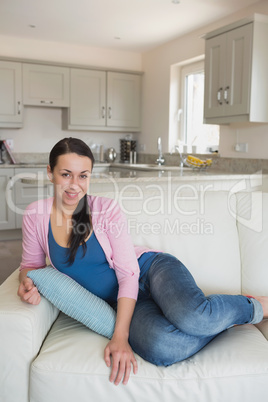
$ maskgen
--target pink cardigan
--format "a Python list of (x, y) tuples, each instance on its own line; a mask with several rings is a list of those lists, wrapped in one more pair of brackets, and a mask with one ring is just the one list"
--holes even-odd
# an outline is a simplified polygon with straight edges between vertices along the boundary
[[(115, 200), (103, 197), (92, 196), (88, 196), (89, 207), (92, 215), (92, 223), (95, 234), (105, 254), (110, 267), (115, 270), (119, 286), (118, 298), (125, 297), (136, 299), (138, 294), (139, 267), (137, 259), (141, 254), (147, 251), (152, 251), (145, 247), (133, 246), (129, 232), (126, 217), (121, 211)], [(23, 235), (23, 246), (22, 261), (20, 266), (20, 270), (31, 268), (42, 268), (46, 266), (46, 257), (48, 257), (51, 265), (48, 242), (48, 232), (50, 215), (54, 198), (43, 199), (32, 203), (28, 206), (24, 213), (22, 229)]]

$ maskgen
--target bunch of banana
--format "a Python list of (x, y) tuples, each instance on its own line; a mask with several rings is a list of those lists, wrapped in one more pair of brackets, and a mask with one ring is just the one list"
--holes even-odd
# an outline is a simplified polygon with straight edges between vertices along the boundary
[(204, 167), (211, 166), (212, 162), (212, 159), (202, 160), (198, 158), (191, 155), (188, 155), (185, 162), (188, 166), (201, 168)]

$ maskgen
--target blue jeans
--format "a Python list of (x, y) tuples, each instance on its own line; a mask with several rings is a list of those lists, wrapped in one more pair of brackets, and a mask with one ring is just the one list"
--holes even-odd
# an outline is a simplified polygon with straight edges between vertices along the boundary
[(196, 284), (192, 276), (185, 266), (177, 259), (169, 254), (161, 253), (156, 256), (146, 274), (141, 278), (139, 295), (131, 323), (129, 341), (133, 350), (144, 359), (156, 365), (167, 366), (190, 357), (201, 349), (220, 333), (235, 324), (256, 323), (263, 319), (263, 312), (261, 304), (256, 300), (240, 295), (221, 295), (217, 294), (206, 297)]

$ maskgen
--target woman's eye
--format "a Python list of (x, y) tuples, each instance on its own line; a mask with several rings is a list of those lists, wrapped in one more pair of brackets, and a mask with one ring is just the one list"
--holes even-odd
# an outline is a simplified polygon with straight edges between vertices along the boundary
[(64, 177), (68, 177), (70, 175), (67, 173), (63, 173), (62, 176)]
[(87, 175), (81, 175), (80, 177), (83, 179), (87, 179)]

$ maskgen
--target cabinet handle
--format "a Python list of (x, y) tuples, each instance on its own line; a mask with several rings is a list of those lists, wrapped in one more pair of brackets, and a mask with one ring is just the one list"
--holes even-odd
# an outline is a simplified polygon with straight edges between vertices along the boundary
[(228, 95), (228, 90), (230, 89), (228, 85), (224, 90), (224, 100), (226, 104), (229, 104)]
[(110, 120), (112, 117), (112, 108), (110, 107), (108, 109), (109, 113), (108, 116)]
[(18, 103), (18, 115), (22, 114), (21, 113), (21, 102), (20, 101), (16, 102)]
[(220, 88), (219, 89), (217, 93), (217, 100), (220, 105), (222, 105), (222, 99), (221, 101), (222, 92), (223, 88), (222, 87)]
[(104, 120), (106, 113), (105, 114), (106, 111), (104, 105), (102, 108), (102, 117)]
[(53, 101), (45, 100), (41, 100), (40, 103), (45, 104), (53, 104)]

